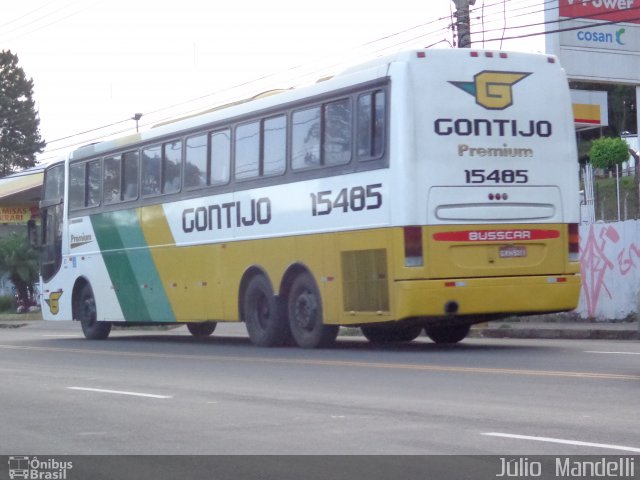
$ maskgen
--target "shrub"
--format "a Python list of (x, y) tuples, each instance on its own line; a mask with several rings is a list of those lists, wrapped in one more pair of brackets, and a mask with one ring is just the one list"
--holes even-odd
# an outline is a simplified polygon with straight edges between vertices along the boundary
[(615, 138), (603, 137), (593, 141), (588, 155), (590, 161), (595, 168), (611, 169), (629, 159), (629, 148), (626, 142), (620, 138)]
[(16, 309), (15, 297), (11, 296), (0, 296), (0, 312), (8, 312), (15, 313)]

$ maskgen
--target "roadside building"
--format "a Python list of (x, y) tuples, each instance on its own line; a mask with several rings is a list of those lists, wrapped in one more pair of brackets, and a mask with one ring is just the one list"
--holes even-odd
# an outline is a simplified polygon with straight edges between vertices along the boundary
[[(26, 235), (28, 220), (40, 221), (39, 204), (43, 178), (44, 166), (37, 166), (0, 179), (0, 239), (13, 233)], [(4, 272), (0, 272), (0, 296), (9, 296), (14, 294), (13, 286), (6, 276)]]

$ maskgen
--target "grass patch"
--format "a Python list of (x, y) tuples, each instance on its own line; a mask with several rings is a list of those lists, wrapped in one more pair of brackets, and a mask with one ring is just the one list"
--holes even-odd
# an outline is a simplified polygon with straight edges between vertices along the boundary
[(42, 320), (42, 315), (40, 311), (36, 312), (29, 312), (20, 314), (16, 313), (8, 312), (0, 312), (0, 321), (14, 322), (35, 321)]

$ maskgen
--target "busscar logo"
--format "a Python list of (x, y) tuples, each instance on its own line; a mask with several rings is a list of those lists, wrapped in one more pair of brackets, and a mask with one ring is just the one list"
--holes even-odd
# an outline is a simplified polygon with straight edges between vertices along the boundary
[(450, 81), (451, 84), (459, 88), (469, 94), (475, 97), (477, 104), (489, 110), (503, 110), (509, 107), (513, 104), (513, 97), (512, 86), (519, 82), (531, 74), (530, 72), (482, 71), (474, 76), (474, 81)]

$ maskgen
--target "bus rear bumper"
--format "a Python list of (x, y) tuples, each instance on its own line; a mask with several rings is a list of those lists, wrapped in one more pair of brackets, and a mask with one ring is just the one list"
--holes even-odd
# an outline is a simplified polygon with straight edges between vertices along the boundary
[(485, 278), (428, 280), (412, 280), (398, 281), (394, 283), (397, 319), (452, 315), (479, 315), (556, 312), (574, 310), (577, 306), (581, 287), (580, 274), (571, 275)]

